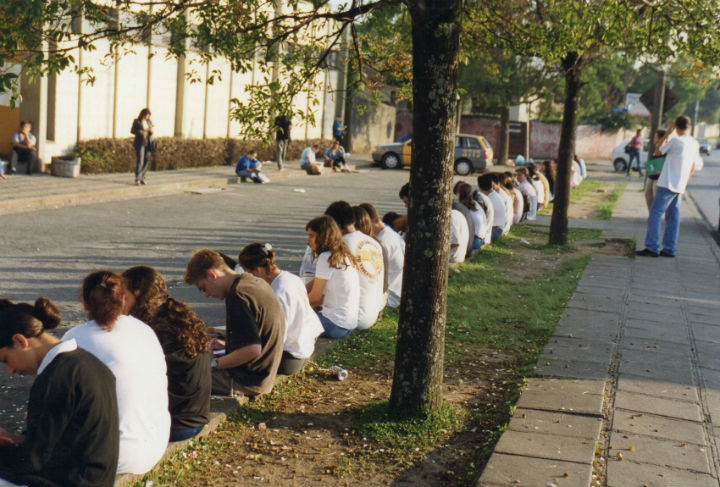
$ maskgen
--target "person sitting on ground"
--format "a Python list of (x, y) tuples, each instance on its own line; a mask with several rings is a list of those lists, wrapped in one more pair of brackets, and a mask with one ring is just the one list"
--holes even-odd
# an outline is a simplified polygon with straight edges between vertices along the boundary
[(538, 172), (540, 174), (544, 177), (547, 182), (548, 192), (548, 199), (546, 199), (547, 203), (552, 202), (555, 190), (556, 171), (557, 165), (554, 160), (547, 160), (542, 163)]
[(652, 159), (650, 157), (646, 163), (646, 169), (647, 179), (645, 185), (644, 192), (647, 208), (650, 209), (655, 195), (657, 184), (661, 171), (657, 170), (653, 163), (651, 168), (651, 160), (661, 157), (664, 163), (664, 156), (659, 150), (659, 143), (665, 135), (666, 131), (664, 130), (658, 130), (654, 136), (654, 140), (653, 144), (656, 149)]
[(26, 174), (31, 175), (33, 170), (37, 164), (37, 157), (36, 137), (31, 132), (32, 126), (30, 122), (26, 121), (21, 121), (20, 126), (20, 130), (14, 133), (11, 138), (12, 151), (10, 157), (8, 172), (12, 175), (17, 173), (17, 163), (21, 161), (26, 163)]
[[(469, 258), (473, 250), (473, 246), (475, 231), (475, 227), (474, 220), (470, 211), (466, 206), (460, 203), (455, 199), (453, 199), (452, 204), (452, 209), (456, 210), (462, 213), (465, 218), (468, 229), (468, 241), (465, 247), (467, 253), (464, 258)], [(460, 182), (458, 182), (455, 187), (457, 188)], [(457, 196), (456, 192), (454, 196)]]
[(0, 164), (0, 180), (5, 180), (7, 179), (5, 175), (4, 174), (4, 170), (2, 166), (2, 164)]
[(399, 214), (391, 211), (384, 214), (382, 219), (383, 223), (387, 225), (397, 233), (404, 239), (406, 231), (403, 227), (403, 222), (406, 222), (406, 217)]
[(402, 290), (402, 277), (404, 265), (405, 249), (405, 241), (390, 225), (383, 223), (380, 219), (376, 209), (371, 203), (362, 203), (360, 206), (364, 208), (369, 215), (372, 226), (372, 234), (380, 243), (387, 255), (387, 267), (388, 294), (387, 305), (392, 308), (399, 307)]
[(535, 189), (537, 200), (537, 205), (536, 210), (547, 207), (548, 190), (542, 180), (544, 177), (537, 172), (537, 168), (533, 162), (525, 166), (528, 171), (528, 179)]
[(257, 153), (254, 149), (247, 152), (247, 153), (240, 157), (237, 163), (235, 171), (237, 176), (240, 177), (242, 182), (245, 182), (249, 177), (253, 182), (261, 184), (269, 182), (269, 178), (261, 172), (262, 165), (257, 158)]
[(514, 177), (512, 172), (506, 171), (500, 175), (502, 188), (510, 195), (513, 209), (513, 216), (512, 223), (515, 224), (522, 221), (526, 211), (524, 199), (523, 195), (515, 185)]
[(360, 292), (360, 296), (357, 329), (368, 329), (376, 322), (387, 301), (383, 298), (383, 288), (384, 268), (382, 247), (375, 239), (359, 231), (355, 226), (355, 216), (352, 208), (346, 201), (337, 201), (329, 205), (324, 214), (333, 218), (342, 232), (342, 237), (350, 251), (355, 257), (358, 264)]
[(505, 208), (505, 224), (503, 228), (503, 234), (507, 235), (513, 223), (514, 213), (514, 201), (512, 192), (506, 188), (504, 184), (502, 184), (503, 175), (498, 173), (491, 173), (493, 180), (493, 188), (500, 198)]
[(324, 154), (325, 167), (331, 167), (334, 171), (338, 171), (338, 169), (342, 172), (348, 173), (352, 172), (347, 165), (345, 159), (345, 153), (344, 149), (336, 139)]
[(571, 190), (579, 186), (583, 179), (581, 173), (581, 169), (579, 164), (577, 161), (577, 156), (575, 156), (571, 162), (571, 173), (570, 182)]
[(280, 303), (285, 320), (286, 326), (282, 356), (278, 370), (279, 375), (293, 375), (301, 371), (307, 361), (313, 354), (317, 338), (323, 333), (324, 329), (318, 317), (310, 305), (307, 291), (302, 279), (287, 271), (283, 271), (277, 266), (275, 261), (276, 253), (270, 244), (264, 243), (253, 243), (244, 247), (239, 253), (238, 260), (242, 266), (255, 276), (264, 280), (269, 284)]
[(9, 374), (37, 375), (29, 394), (25, 434), (19, 435), (0, 429), (0, 485), (75, 485), (103, 487), (113, 485), (117, 469), (119, 444), (118, 411), (115, 378), (107, 366), (72, 340), (62, 342), (47, 331), (60, 325), (61, 315), (57, 307), (47, 298), (38, 298), (34, 305), (0, 300), (0, 362), (4, 363)]
[(504, 203), (499, 194), (493, 190), (494, 181), (491, 173), (486, 173), (478, 176), (478, 186), (481, 193), (488, 197), (491, 202), (493, 210), (493, 219), (491, 237), (491, 241), (494, 242), (502, 235), (506, 220), (506, 208)]
[(313, 144), (313, 145), (304, 149), (301, 155), (301, 161), (300, 167), (305, 170), (308, 175), (322, 175), (322, 165), (316, 161), (316, 155), (320, 149), (318, 144)]
[(451, 209), (450, 222), (450, 241), (449, 260), (450, 264), (458, 264), (464, 262), (467, 252), (469, 230), (465, 216), (460, 211), (453, 208)]
[(519, 191), (521, 192), (524, 198), (528, 200), (527, 217), (528, 220), (532, 221), (536, 220), (536, 213), (538, 204), (537, 202), (538, 198), (536, 190), (534, 186), (529, 179), (529, 172), (526, 167), (516, 168), (515, 173)]
[(587, 169), (585, 161), (576, 154), (574, 156), (574, 160), (578, 165), (580, 170), (580, 174), (581, 180), (583, 180), (588, 177), (587, 176)]
[(473, 224), (474, 231), (472, 249), (477, 250), (483, 247), (485, 237), (488, 229), (487, 218), (485, 212), (473, 198), (473, 190), (471, 185), (462, 181), (455, 186), (456, 194), (459, 203), (467, 208), (471, 215), (473, 220)]
[(379, 244), (382, 251), (383, 265), (383, 301), (387, 305), (388, 291), (388, 254), (385, 248), (377, 237), (374, 235), (372, 222), (366, 209), (360, 205), (352, 207), (354, 213), (356, 229), (362, 233), (372, 238)]
[(75, 340), (78, 346), (93, 354), (115, 374), (118, 406), (120, 439), (119, 450), (118, 474), (126, 473), (141, 474), (150, 470), (162, 457), (168, 444), (171, 420), (168, 408), (168, 387), (166, 363), (162, 348), (154, 332), (146, 324), (135, 318), (123, 314), (127, 306), (129, 297), (125, 279), (114, 271), (100, 270), (85, 276), (82, 287), (82, 301), (90, 321), (74, 327), (65, 333), (63, 341)]
[(186, 283), (195, 287), (206, 296), (225, 301), (226, 317), (226, 340), (212, 339), (211, 348), (215, 350), (225, 349), (225, 354), (211, 360), (212, 374), (212, 394), (228, 396), (242, 394), (251, 397), (271, 392), (282, 355), (282, 347), (285, 334), (285, 321), (281, 306), (272, 289), (266, 282), (247, 272), (238, 274), (231, 269), (217, 252), (209, 249), (202, 249), (195, 252), (187, 264), (184, 277)]
[(306, 225), (307, 241), (317, 262), (315, 278), (306, 285), (310, 303), (315, 310), (325, 331), (321, 336), (328, 338), (343, 338), (357, 327), (360, 301), (360, 288), (358, 272), (358, 265), (354, 256), (343, 239), (340, 229), (331, 216), (323, 215), (312, 220)]
[(494, 207), (489, 197), (485, 194), (478, 190), (473, 191), (473, 198), (484, 212), (486, 217), (486, 230), (484, 235), (482, 236), (483, 240), (483, 245), (489, 245), (492, 241), (492, 228), (494, 224)]
[(137, 266), (126, 270), (122, 275), (127, 279), (129, 295), (126, 303), (128, 314), (142, 321), (151, 327), (157, 336), (164, 352), (167, 367), (169, 408), (171, 419), (170, 442), (180, 441), (196, 436), (209, 421), (211, 385), (211, 373), (210, 364), (212, 357), (208, 349), (209, 341), (205, 324), (185, 302), (176, 300), (168, 296), (166, 283), (161, 274), (151, 267)]
[[(398, 218), (394, 221), (392, 225), (395, 230), (403, 235), (407, 234), (408, 228), (408, 219), (407, 214), (403, 215), (398, 214)], [(406, 208), (409, 208), (409, 197), (410, 183), (408, 182), (403, 185), (399, 191), (398, 195), (401, 200)]]

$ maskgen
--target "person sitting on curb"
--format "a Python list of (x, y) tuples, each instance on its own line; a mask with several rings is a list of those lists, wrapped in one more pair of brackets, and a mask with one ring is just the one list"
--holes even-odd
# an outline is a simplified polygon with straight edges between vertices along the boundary
[(26, 162), (27, 166), (26, 171), (26, 175), (31, 175), (33, 169), (36, 165), (37, 157), (36, 138), (31, 132), (32, 126), (30, 122), (23, 120), (20, 124), (20, 130), (14, 133), (11, 139), (12, 151), (10, 155), (10, 159), (8, 171), (11, 175), (16, 174), (17, 170), (16, 168), (18, 161)]
[(322, 175), (322, 165), (316, 162), (316, 155), (319, 151), (319, 144), (313, 144), (312, 146), (305, 148), (301, 155), (301, 169), (304, 169), (308, 175)]
[(330, 147), (329, 147), (324, 156), (325, 166), (330, 168), (337, 173), (338, 169), (342, 172), (348, 173), (352, 172), (347, 165), (345, 159), (345, 153), (344, 149), (336, 139)]
[(195, 286), (207, 297), (211, 297), (225, 301), (226, 315), (226, 340), (212, 339), (211, 346), (214, 350), (225, 349), (225, 354), (212, 360), (212, 394), (230, 396), (240, 393), (249, 396), (271, 393), (282, 356), (286, 325), (281, 306), (269, 284), (247, 272), (238, 274), (228, 267), (221, 255), (211, 249), (200, 249), (193, 255), (187, 264), (184, 279), (187, 284)]
[(481, 193), (488, 197), (492, 203), (493, 211), (493, 219), (491, 235), (491, 241), (494, 242), (503, 234), (503, 229), (506, 223), (506, 218), (507, 218), (505, 205), (497, 192), (493, 190), (493, 179), (492, 174), (486, 173), (478, 177), (478, 187)]
[(271, 181), (261, 172), (262, 164), (257, 159), (257, 154), (255, 150), (251, 150), (239, 158), (235, 171), (237, 176), (240, 177), (242, 182), (245, 182), (247, 178), (250, 178), (253, 182), (261, 184), (269, 182)]

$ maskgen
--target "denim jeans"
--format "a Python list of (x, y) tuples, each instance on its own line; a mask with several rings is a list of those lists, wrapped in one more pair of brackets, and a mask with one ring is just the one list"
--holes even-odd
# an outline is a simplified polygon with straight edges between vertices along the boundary
[(493, 226), (492, 229), (491, 238), (491, 242), (495, 242), (502, 234), (503, 228), (498, 226)]
[(325, 331), (321, 336), (325, 338), (343, 338), (350, 334), (352, 330), (340, 327), (334, 323), (329, 319), (320, 313), (317, 313), (319, 319)]
[(642, 169), (640, 159), (640, 150), (633, 148), (629, 155), (629, 161), (627, 167), (626, 174), (629, 175), (632, 169), (633, 165), (633, 160), (637, 160), (637, 165), (639, 174), (642, 175)]
[(645, 241), (645, 247), (649, 250), (656, 253), (660, 252), (660, 238), (661, 222), (663, 214), (665, 215), (665, 229), (662, 244), (662, 248), (667, 252), (674, 255), (676, 251), (677, 241), (679, 232), (680, 214), (680, 200), (681, 194), (673, 192), (663, 187), (657, 187), (649, 214), (647, 230)]
[(182, 441), (193, 437), (197, 435), (202, 430), (204, 426), (199, 427), (182, 429), (170, 429), (170, 437), (169, 441), (172, 442)]

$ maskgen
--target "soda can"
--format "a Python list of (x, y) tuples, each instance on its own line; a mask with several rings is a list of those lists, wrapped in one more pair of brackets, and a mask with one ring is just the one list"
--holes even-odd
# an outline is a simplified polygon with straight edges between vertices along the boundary
[(348, 378), (349, 373), (347, 370), (342, 368), (338, 366), (332, 366), (328, 369), (336, 376), (339, 381), (343, 381)]

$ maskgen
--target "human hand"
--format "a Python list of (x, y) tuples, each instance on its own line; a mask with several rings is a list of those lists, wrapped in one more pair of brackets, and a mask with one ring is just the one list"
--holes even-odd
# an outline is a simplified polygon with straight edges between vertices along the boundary
[(9, 447), (16, 446), (21, 442), (21, 437), (10, 432), (0, 427), (0, 447)]
[(209, 346), (211, 351), (212, 350), (221, 350), (227, 347), (224, 340), (213, 338), (210, 342)]

